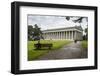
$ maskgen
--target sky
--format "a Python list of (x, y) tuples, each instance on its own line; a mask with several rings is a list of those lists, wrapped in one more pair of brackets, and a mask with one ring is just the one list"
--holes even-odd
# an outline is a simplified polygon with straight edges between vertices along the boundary
[[(72, 18), (68, 21), (68, 19), (67, 21), (65, 16), (54, 16), (40, 15), (28, 15), (28, 25), (32, 25), (34, 27), (35, 24), (39, 25), (37, 26), (41, 28), (41, 30), (53, 29), (58, 28), (62, 28), (66, 27), (64, 28), (69, 27), (76, 26), (80, 26), (80, 23), (75, 23), (71, 20), (79, 18), (76, 16)], [(83, 19), (82, 23), (81, 24), (81, 25), (83, 29), (83, 30), (87, 27), (88, 23), (86, 20), (87, 19)]]

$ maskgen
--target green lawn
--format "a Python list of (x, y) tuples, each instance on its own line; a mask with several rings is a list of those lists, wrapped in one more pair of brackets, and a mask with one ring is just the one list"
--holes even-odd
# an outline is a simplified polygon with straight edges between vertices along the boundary
[(37, 43), (37, 41), (28, 41), (28, 59), (29, 61), (34, 60), (38, 58), (42, 55), (48, 52), (48, 51), (52, 51), (56, 49), (58, 49), (65, 45), (66, 44), (68, 44), (72, 41), (64, 40), (41, 40), (40, 43), (52, 43), (53, 44), (53, 48), (52, 46), (51, 50), (47, 49), (38, 49), (36, 50), (34, 46), (35, 43)]
[(82, 41), (82, 47), (84, 48), (88, 48), (88, 41)]

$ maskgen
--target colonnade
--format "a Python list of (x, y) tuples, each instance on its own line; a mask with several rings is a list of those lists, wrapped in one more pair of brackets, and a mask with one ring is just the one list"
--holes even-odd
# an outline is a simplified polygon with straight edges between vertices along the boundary
[[(81, 34), (80, 32), (74, 31), (60, 31), (56, 32), (49, 32), (43, 33), (44, 38), (47, 39), (66, 39), (73, 40), (77, 38), (81, 38)], [(79, 36), (80, 36), (80, 37), (76, 37)]]

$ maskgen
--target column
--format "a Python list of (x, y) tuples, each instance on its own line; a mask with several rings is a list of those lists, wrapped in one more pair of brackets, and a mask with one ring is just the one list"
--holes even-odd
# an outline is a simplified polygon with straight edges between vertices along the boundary
[(65, 39), (65, 32), (63, 32), (63, 39)]
[(73, 30), (72, 32), (72, 41), (73, 39)]
[(63, 34), (62, 36), (63, 33), (61, 31), (61, 39), (63, 39)]
[(45, 40), (46, 38), (46, 32), (45, 34)]
[(62, 32), (62, 40), (64, 37), (64, 32)]
[(66, 31), (64, 31), (64, 39), (66, 39)]
[(68, 32), (66, 30), (66, 39), (68, 39)]
[(61, 40), (62, 38), (62, 31), (61, 33)]
[(50, 41), (52, 38), (52, 32), (50, 32)]
[(67, 39), (69, 39), (69, 31), (67, 31)]
[(60, 39), (62, 39), (62, 33), (60, 31)]
[(78, 33), (78, 37), (77, 35), (79, 41), (79, 31)]
[(51, 31), (49, 34), (49, 39), (51, 39)]
[(62, 39), (64, 39), (64, 30), (62, 33)]
[(67, 41), (68, 39), (68, 30), (67, 32), (66, 30), (67, 34), (66, 37), (67, 35)]
[(55, 32), (55, 39), (57, 39), (57, 32)]
[(53, 40), (54, 38), (54, 31), (53, 33)]
[(54, 37), (55, 35), (55, 40), (56, 38), (56, 31)]
[(60, 31), (60, 39), (62, 39), (62, 35)]
[(55, 39), (57, 39), (57, 32), (55, 32)]
[(48, 33), (46, 33), (46, 39), (48, 39)]
[(71, 39), (71, 30), (70, 32), (70, 41)]
[(45, 40), (45, 33), (43, 33), (43, 36)]
[(56, 32), (54, 32), (54, 39), (56, 39)]
[(73, 41), (75, 38), (75, 31), (73, 31)]
[(52, 40), (53, 38), (53, 31), (52, 33)]
[(45, 32), (45, 34), (45, 40), (47, 37)]
[(65, 39), (65, 30), (63, 33), (63, 39)]
[(54, 38), (54, 31), (53, 33), (53, 40)]
[(58, 39), (58, 32), (56, 32), (56, 39)]
[(58, 40), (59, 38), (59, 31), (58, 33)]
[(47, 32), (46, 34), (46, 40), (47, 38)]
[(50, 39), (50, 38), (50, 31), (48, 35), (49, 37), (48, 39)]
[(60, 33), (60, 41), (61, 39), (61, 31)]
[(69, 40), (70, 38), (70, 30), (69, 32)]
[(60, 38), (60, 31), (59, 33), (59, 40)]
[(58, 32), (59, 38), (60, 40), (60, 32)]
[(77, 38), (76, 34), (77, 32), (75, 30), (75, 40), (77, 39), (76, 36)]
[(64, 39), (66, 39), (66, 32), (64, 30)]
[(78, 41), (79, 39), (79, 31), (78, 33)]
[(49, 32), (48, 34), (48, 40), (49, 38)]
[(63, 39), (65, 39), (65, 30), (63, 33)]
[(64, 37), (64, 32), (62, 32), (62, 40)]
[(51, 40), (52, 38), (52, 31), (51, 33)]
[(54, 40), (55, 38), (55, 31), (54, 33)]
[(57, 32), (57, 39), (59, 39), (59, 32)]
[(48, 40), (49, 38), (49, 32), (48, 34)]
[(56, 40), (57, 38), (57, 31), (56, 33)]
[(70, 31), (70, 39), (72, 39), (72, 31)]

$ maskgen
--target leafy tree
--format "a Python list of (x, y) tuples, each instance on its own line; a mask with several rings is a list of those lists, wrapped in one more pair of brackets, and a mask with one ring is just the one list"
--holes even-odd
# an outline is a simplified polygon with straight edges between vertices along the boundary
[(40, 39), (44, 39), (42, 35), (43, 35), (42, 31), (40, 29), (37, 24), (35, 24), (33, 30), (33, 38), (34, 40), (38, 40), (38, 43), (40, 43)]
[(88, 28), (85, 28), (85, 32), (86, 34), (85, 37), (86, 35), (86, 40), (88, 40)]
[(33, 30), (33, 26), (32, 25), (28, 25), (28, 40), (32, 40)]
[(40, 29), (37, 24), (35, 24), (33, 29), (33, 26), (29, 25), (28, 28), (28, 40), (37, 40), (44, 39), (42, 35), (43, 34), (41, 30)]
[[(77, 17), (77, 19), (72, 20), (72, 21), (76, 23), (76, 22), (81, 23), (82, 23), (82, 20), (85, 19), (87, 20), (85, 21), (88, 21), (87, 17)], [(74, 18), (74, 16), (66, 16), (66, 20), (70, 20), (72, 18)]]

